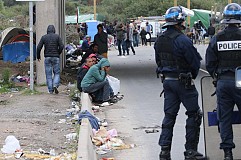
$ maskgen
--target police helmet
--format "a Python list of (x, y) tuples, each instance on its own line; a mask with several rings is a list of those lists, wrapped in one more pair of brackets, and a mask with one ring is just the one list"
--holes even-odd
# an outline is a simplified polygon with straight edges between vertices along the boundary
[(174, 24), (179, 24), (185, 21), (186, 19), (187, 14), (183, 11), (181, 6), (174, 6), (176, 7), (172, 7), (167, 10), (165, 16), (166, 23), (164, 24), (162, 28), (166, 28), (167, 26), (176, 25)]
[(219, 23), (224, 24), (237, 24), (241, 23), (241, 6), (239, 4), (235, 3), (231, 3), (227, 5), (224, 9), (223, 13), (223, 17), (224, 19)]

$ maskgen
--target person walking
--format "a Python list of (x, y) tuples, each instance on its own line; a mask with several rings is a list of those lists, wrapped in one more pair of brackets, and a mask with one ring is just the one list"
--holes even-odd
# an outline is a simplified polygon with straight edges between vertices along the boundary
[(239, 66), (241, 66), (241, 58), (240, 54), (241, 50), (240, 46), (241, 40), (241, 30), (238, 28), (241, 23), (241, 6), (236, 3), (232, 3), (227, 5), (224, 9), (223, 14), (224, 19), (219, 23), (228, 25), (224, 30), (220, 32), (212, 38), (206, 51), (206, 67), (208, 72), (214, 79), (214, 83), (216, 88), (217, 102), (217, 113), (219, 122), (220, 134), (221, 140), (220, 147), (224, 152), (224, 160), (233, 160), (232, 149), (236, 147), (233, 141), (232, 118), (233, 109), (235, 104), (236, 104), (241, 114), (241, 90), (235, 87), (235, 69)]
[(205, 158), (198, 150), (200, 127), (202, 120), (202, 114), (198, 102), (198, 94), (193, 81), (197, 76), (200, 68), (200, 62), (202, 59), (190, 39), (181, 31), (185, 29), (185, 23), (186, 15), (181, 6), (177, 7), (171, 7), (166, 12), (165, 18), (166, 22), (163, 28), (168, 28), (165, 32), (159, 36), (154, 46), (156, 63), (158, 67), (158, 73), (162, 74), (162, 79), (164, 91), (164, 111), (165, 115), (162, 124), (162, 129), (159, 140), (159, 144), (161, 147), (161, 151), (159, 155), (159, 160), (171, 160), (171, 148), (173, 133), (173, 128), (175, 124), (177, 115), (180, 108), (180, 102), (185, 106), (187, 118), (186, 123), (186, 139), (184, 156), (186, 160), (192, 160), (203, 159)]
[(123, 45), (124, 47), (124, 37), (125, 33), (123, 24), (122, 23), (116, 26), (116, 34), (118, 49), (119, 53), (118, 56), (122, 56), (122, 49), (123, 51), (123, 55), (125, 55), (125, 51)]
[(142, 46), (146, 45), (145, 46), (148, 44), (147, 43), (146, 37), (147, 33), (144, 27), (142, 27), (140, 33), (141, 38), (142, 42)]
[[(37, 47), (37, 58), (39, 62), (41, 59), (40, 53), (43, 46), (44, 46), (44, 53), (45, 60), (44, 62), (45, 66), (46, 82), (48, 87), (48, 91), (51, 95), (54, 91), (56, 95), (57, 94), (59, 93), (58, 89), (60, 82), (60, 54), (62, 53), (64, 46), (62, 40), (58, 34), (55, 34), (55, 29), (54, 25), (49, 25), (47, 29), (47, 34), (41, 37), (40, 41)], [(54, 73), (54, 77), (53, 75)]]
[(152, 26), (153, 25), (149, 24), (148, 20), (146, 23), (146, 32), (148, 36), (148, 40), (146, 37), (146, 41), (148, 41), (151, 47), (151, 36), (152, 30)]
[(130, 47), (133, 53), (133, 55), (135, 55), (135, 51), (133, 45), (133, 25), (127, 23), (126, 28), (126, 30), (124, 42), (124, 49), (127, 53), (128, 56), (129, 54), (129, 49)]
[(103, 28), (102, 24), (98, 24), (97, 26), (98, 32), (94, 37), (94, 44), (95, 42), (98, 46), (98, 50), (100, 54), (101, 55), (106, 58), (109, 56), (107, 56), (108, 46), (108, 37), (107, 32), (106, 34), (103, 30)]

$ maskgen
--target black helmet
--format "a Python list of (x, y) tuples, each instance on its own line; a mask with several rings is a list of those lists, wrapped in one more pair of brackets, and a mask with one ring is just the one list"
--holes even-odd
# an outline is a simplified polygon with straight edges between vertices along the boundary
[(239, 4), (235, 3), (231, 3), (227, 5), (224, 9), (223, 13), (223, 17), (224, 19), (219, 23), (226, 24), (237, 24), (241, 23), (241, 6)]
[(177, 7), (172, 7), (167, 10), (165, 16), (166, 23), (164, 24), (162, 28), (167, 28), (165, 27), (169, 26), (181, 23), (185, 21), (186, 19), (187, 14), (184, 12), (181, 6), (175, 6)]

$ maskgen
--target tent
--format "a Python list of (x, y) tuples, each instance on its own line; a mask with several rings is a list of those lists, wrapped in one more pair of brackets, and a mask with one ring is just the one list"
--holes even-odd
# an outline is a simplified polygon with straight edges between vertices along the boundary
[(195, 21), (201, 20), (201, 21), (206, 28), (208, 28), (210, 24), (211, 11), (200, 9), (192, 9), (193, 12), (194, 10), (194, 16), (190, 18), (190, 26), (192, 27)]
[[(29, 58), (30, 53), (29, 44), (29, 33), (25, 30), (21, 28), (10, 27), (10, 28), (5, 29), (1, 34), (0, 51), (0, 57), (5, 61), (11, 61), (12, 63), (16, 63), (25, 61), (28, 56)], [(36, 56), (36, 48), (35, 37), (34, 39), (34, 46), (33, 44), (34, 52), (34, 59)]]
[[(90, 20), (94, 20), (94, 14), (82, 14), (84, 15), (79, 15), (78, 18), (78, 23), (85, 22)], [(77, 17), (76, 15), (73, 15), (69, 16), (65, 16), (65, 23), (68, 24), (76, 24), (77, 22)], [(98, 14), (96, 14), (96, 20), (99, 21), (103, 21), (104, 19), (104, 17)]]

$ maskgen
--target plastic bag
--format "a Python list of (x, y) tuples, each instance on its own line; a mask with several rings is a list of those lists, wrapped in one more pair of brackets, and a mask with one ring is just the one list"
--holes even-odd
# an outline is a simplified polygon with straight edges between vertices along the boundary
[(114, 95), (117, 95), (120, 89), (120, 80), (112, 76), (107, 76), (107, 79), (114, 93)]
[(15, 137), (16, 136), (9, 135), (11, 136), (7, 136), (7, 138), (5, 140), (5, 145), (2, 146), (4, 147), (0, 150), (4, 153), (9, 154), (15, 153), (16, 150), (20, 150), (21, 148), (19, 142)]

